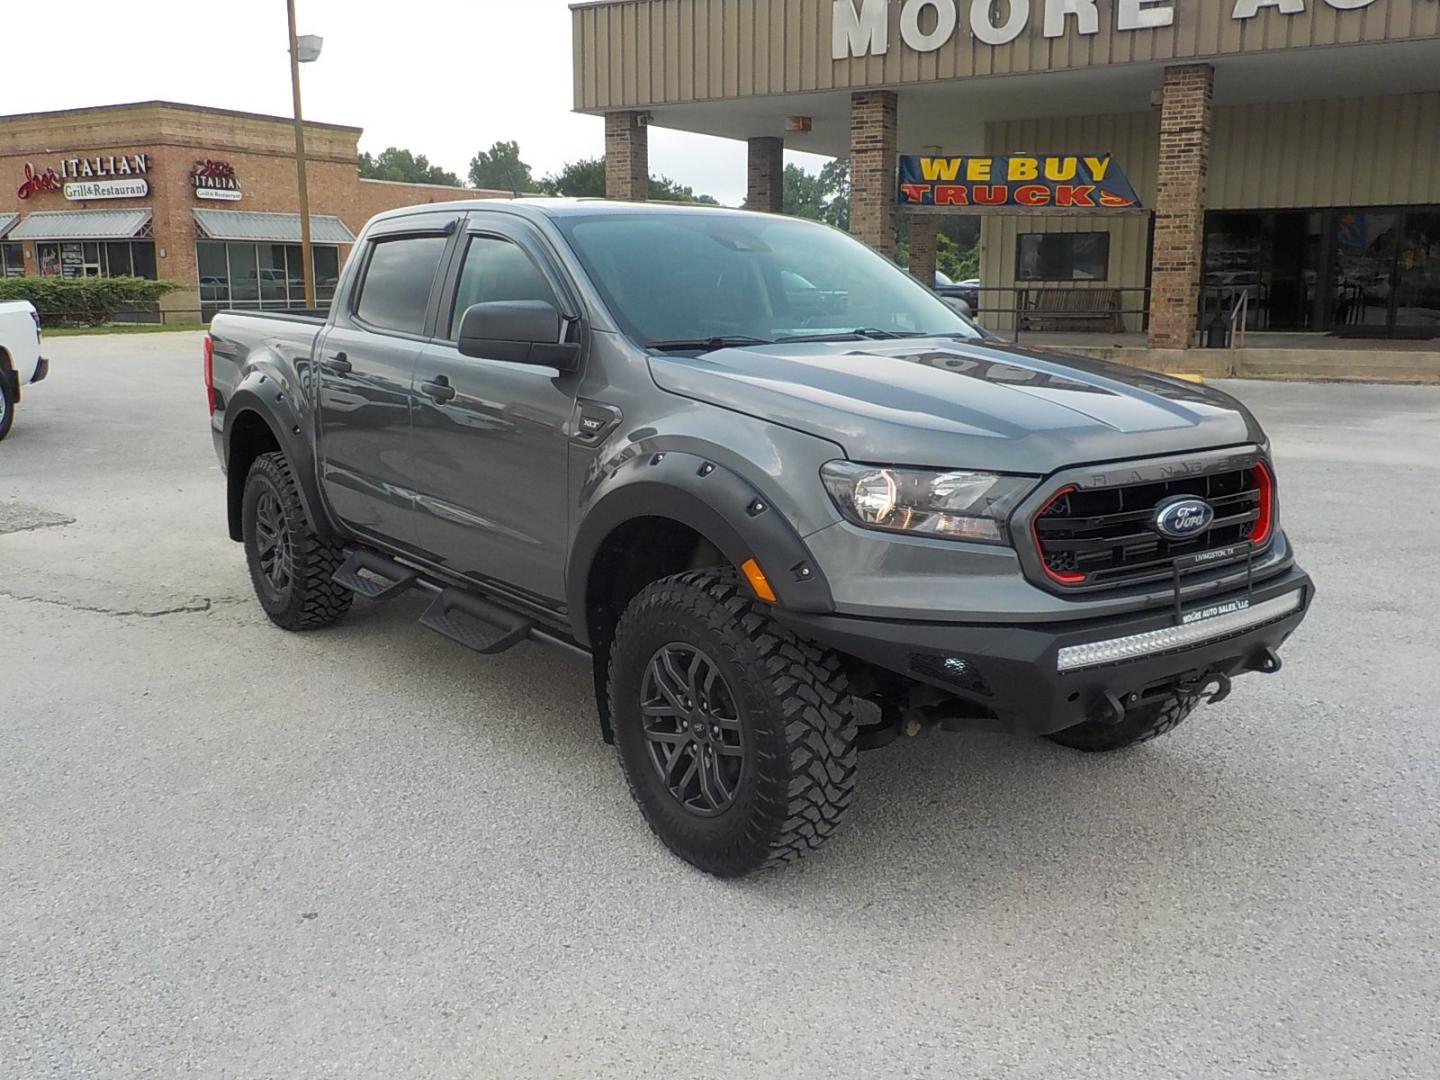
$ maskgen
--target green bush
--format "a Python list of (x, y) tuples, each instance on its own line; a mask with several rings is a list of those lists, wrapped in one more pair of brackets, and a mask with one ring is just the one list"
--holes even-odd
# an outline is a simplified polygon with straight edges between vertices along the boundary
[(110, 321), (118, 314), (154, 311), (159, 298), (182, 287), (179, 283), (165, 280), (154, 281), (135, 277), (99, 277), (65, 278), (57, 276), (0, 278), (0, 301), (29, 300), (47, 323), (101, 325)]

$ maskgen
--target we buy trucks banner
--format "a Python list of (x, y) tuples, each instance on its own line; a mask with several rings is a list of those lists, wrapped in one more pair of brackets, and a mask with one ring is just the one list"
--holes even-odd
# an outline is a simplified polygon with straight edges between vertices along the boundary
[(1019, 155), (952, 157), (901, 156), (898, 200), (901, 207), (932, 207), (972, 213), (1003, 211), (1097, 212), (1141, 209), (1137, 192), (1109, 154), (1101, 156), (1067, 155)]

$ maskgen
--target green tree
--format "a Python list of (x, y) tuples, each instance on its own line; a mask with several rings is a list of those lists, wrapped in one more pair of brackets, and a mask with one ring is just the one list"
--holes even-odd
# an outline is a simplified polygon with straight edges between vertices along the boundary
[(469, 183), (476, 188), (526, 193), (535, 190), (536, 185), (530, 166), (521, 159), (519, 145), (514, 141), (498, 141), (487, 151), (480, 151), (472, 158), (469, 168)]
[(688, 203), (719, 206), (718, 200), (707, 194), (696, 194), (691, 187), (683, 185), (664, 176), (650, 176), (648, 188), (648, 198), (653, 201), (680, 203)]
[(539, 190), (547, 195), (570, 197), (605, 197), (605, 167), (603, 158), (591, 158), (568, 163), (558, 172), (546, 176), (539, 183)]
[[(548, 175), (539, 182), (538, 189), (545, 194), (569, 197), (604, 197), (606, 193), (604, 158), (600, 157), (567, 163), (560, 172)], [(693, 189), (668, 178), (651, 176), (649, 183), (648, 197), (655, 201), (719, 205), (715, 198), (706, 194), (696, 194)]]
[(825, 164), (818, 174), (813, 174), (794, 164), (786, 165), (784, 173), (782, 211), (787, 214), (824, 222), (841, 229), (849, 229), (849, 162), (843, 159), (837, 159)]
[(367, 152), (359, 154), (358, 166), (361, 178), (403, 182), (433, 184), (460, 187), (461, 183), (459, 177), (437, 165), (431, 163), (425, 155), (417, 155), (407, 149), (390, 147), (374, 157)]

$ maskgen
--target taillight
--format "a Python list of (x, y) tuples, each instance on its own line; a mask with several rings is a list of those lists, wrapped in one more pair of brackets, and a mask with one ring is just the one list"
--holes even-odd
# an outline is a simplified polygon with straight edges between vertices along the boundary
[(213, 339), (208, 333), (203, 339), (203, 360), (204, 380), (206, 391), (209, 414), (213, 417), (216, 411), (215, 404), (214, 377), (213, 366), (214, 346)]
[(1250, 541), (1257, 548), (1267, 543), (1273, 534), (1275, 521), (1275, 482), (1269, 467), (1263, 463), (1257, 463), (1252, 470), (1259, 494), (1259, 515), (1251, 531)]
[(41, 342), (42, 338), (41, 318), (38, 312), (32, 308), (30, 312), (34, 323), (37, 339), (37, 343)]

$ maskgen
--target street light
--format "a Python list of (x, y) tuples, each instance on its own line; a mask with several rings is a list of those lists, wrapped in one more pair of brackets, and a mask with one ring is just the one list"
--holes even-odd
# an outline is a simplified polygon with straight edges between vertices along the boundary
[(318, 61), (323, 43), (323, 38), (313, 35), (296, 36), (295, 0), (287, 0), (295, 131), (297, 169), (301, 226), (302, 266), (306, 309), (314, 309), (316, 305), (306, 167), (306, 159), (300, 85), (299, 64)]

